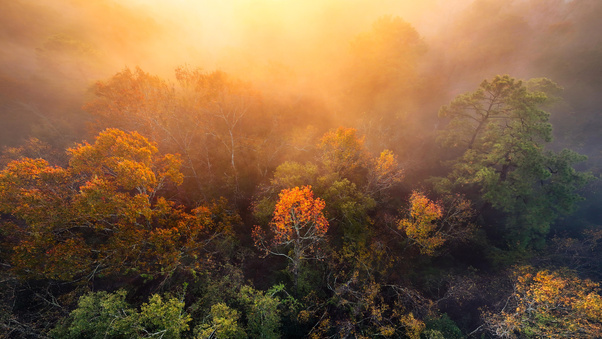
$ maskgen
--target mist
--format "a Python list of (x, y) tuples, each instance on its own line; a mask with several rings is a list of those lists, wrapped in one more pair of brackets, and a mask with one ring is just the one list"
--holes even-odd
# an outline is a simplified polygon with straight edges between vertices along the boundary
[[(412, 128), (400, 126), (406, 136), (394, 142), (407, 142), (416, 138), (414, 129), (431, 131), (437, 123), (437, 109), (456, 95), (475, 88), (481, 81), (497, 74), (507, 74), (519, 78), (548, 77), (565, 88), (562, 111), (554, 111), (553, 121), (558, 125), (557, 140), (596, 156), (601, 122), (599, 111), (602, 101), (597, 95), (602, 85), (600, 78), (600, 24), (597, 18), (602, 6), (593, 0), (555, 1), (528, 0), (394, 1), (337, 0), (296, 2), (275, 0), (179, 1), (102, 0), (98, 1), (37, 1), (21, 0), (1, 3), (2, 29), (0, 33), (0, 94), (2, 125), (1, 145), (16, 145), (31, 136), (64, 143), (79, 139), (85, 135), (85, 125), (91, 118), (80, 107), (91, 98), (90, 88), (97, 81), (106, 79), (126, 68), (139, 68), (173, 82), (174, 68), (183, 65), (208, 71), (220, 70), (253, 84), (266, 95), (286, 100), (310, 100), (319, 103), (334, 125), (354, 125), (367, 130), (384, 115), (390, 115)], [(380, 39), (372, 25), (382, 17), (399, 18), (410, 25), (423, 43), (419, 54), (411, 60), (412, 76), (405, 77), (385, 68), (370, 69), (368, 62), (381, 62), (385, 56), (367, 56), (369, 46), (353, 47), (359, 39)], [(378, 94), (370, 93), (371, 80), (362, 79), (364, 72), (388, 72), (399, 78), (383, 85)], [(399, 58), (412, 46), (401, 46), (388, 57)], [(357, 102), (363, 94), (384, 102)], [(381, 94), (390, 90), (390, 96)]]

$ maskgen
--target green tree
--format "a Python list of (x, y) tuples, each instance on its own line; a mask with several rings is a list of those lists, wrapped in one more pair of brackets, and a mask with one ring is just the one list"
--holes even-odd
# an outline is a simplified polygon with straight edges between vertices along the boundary
[(238, 338), (246, 338), (246, 334), (239, 322), (240, 315), (238, 311), (229, 307), (223, 303), (219, 303), (212, 306), (208, 319), (208, 320), (197, 329), (195, 337), (200, 338), (198, 339), (205, 338), (231, 339)]
[(250, 337), (265, 339), (276, 339), (280, 337), (281, 316), (278, 308), (281, 304), (280, 298), (274, 295), (281, 289), (281, 286), (276, 286), (269, 290), (265, 293), (261, 291), (256, 290), (249, 286), (243, 286), (240, 291), (240, 300), (243, 304), (246, 312), (247, 320), (247, 331)]
[(193, 319), (184, 312), (184, 302), (176, 298), (165, 299), (156, 294), (151, 296), (148, 302), (143, 304), (139, 312), (125, 301), (126, 293), (123, 289), (113, 293), (102, 292), (90, 293), (81, 297), (77, 307), (64, 322), (50, 332), (51, 337), (63, 339), (74, 338), (152, 338), (156, 337), (177, 339), (181, 337), (181, 333), (188, 330), (188, 323)]
[(465, 338), (461, 331), (455, 322), (449, 318), (447, 314), (443, 314), (441, 317), (430, 319), (425, 323), (426, 327), (425, 331), (421, 334), (421, 338), (426, 339), (461, 339)]
[[(436, 187), (443, 192), (458, 191), (469, 194), (474, 200), (485, 202), (504, 215), (503, 229), (508, 247), (524, 248), (530, 245), (541, 245), (550, 225), (559, 215), (571, 212), (579, 199), (576, 190), (587, 182), (590, 175), (576, 171), (573, 167), (575, 163), (585, 160), (585, 157), (567, 149), (557, 153), (545, 149), (545, 145), (552, 140), (552, 127), (549, 121), (549, 115), (543, 108), (550, 98), (543, 92), (530, 90), (525, 82), (507, 76), (497, 76), (490, 81), (484, 81), (476, 91), (458, 96), (448, 105), (441, 108), (440, 117), (449, 119), (449, 124), (441, 133), (439, 139), (444, 146), (456, 152), (457, 158), (451, 161), (452, 170), (447, 177), (435, 179)], [(549, 87), (552, 82), (546, 81)]]

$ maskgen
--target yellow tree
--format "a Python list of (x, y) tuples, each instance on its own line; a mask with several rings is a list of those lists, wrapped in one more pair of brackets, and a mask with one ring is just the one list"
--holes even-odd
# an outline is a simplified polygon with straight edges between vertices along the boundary
[(430, 255), (434, 254), (434, 251), (444, 243), (445, 239), (437, 231), (437, 226), (436, 221), (443, 216), (443, 208), (439, 203), (434, 202), (418, 191), (414, 191), (410, 198), (409, 218), (401, 219), (398, 223), (398, 228), (406, 233), (408, 238), (420, 247), (421, 253)]
[(369, 195), (374, 196), (381, 194), (395, 185), (400, 183), (403, 178), (403, 172), (400, 168), (396, 155), (391, 151), (386, 149), (381, 152), (378, 158), (372, 159), (368, 174), (368, 182), (366, 190)]
[[(230, 222), (236, 222), (236, 217), (227, 213), (223, 202), (208, 206), (202, 206), (188, 213), (157, 193), (170, 182), (177, 185), (183, 181), (179, 170), (180, 162), (176, 155), (159, 155), (156, 146), (137, 133), (127, 133), (113, 128), (99, 134), (93, 144), (84, 143), (68, 150), (70, 160), (68, 168), (52, 167), (44, 160), (26, 158), (10, 162), (0, 174), (0, 212), (10, 217), (11, 222), (4, 222), (3, 228), (10, 247), (11, 261), (14, 269), (21, 275), (63, 280), (69, 280), (86, 277), (93, 278), (97, 273), (130, 273), (149, 275), (168, 275), (177, 268), (184, 266), (184, 257), (195, 257), (208, 248), (208, 243), (230, 233)], [(200, 260), (187, 260), (196, 263)], [(198, 268), (194, 263), (191, 268)]]
[(318, 146), (320, 153), (320, 158), (325, 171), (329, 175), (334, 175), (342, 178), (346, 178), (358, 185), (363, 187), (364, 192), (373, 197), (389, 189), (402, 181), (403, 174), (396, 157), (392, 151), (384, 149), (378, 157), (374, 157), (366, 148), (364, 144), (364, 137), (359, 135), (358, 131), (353, 128), (338, 127), (338, 129), (329, 131), (323, 135)]
[[(452, 239), (461, 240), (470, 236), (474, 227), (471, 221), (474, 213), (469, 201), (458, 195), (454, 195), (446, 196), (442, 202), (434, 202), (419, 191), (414, 191), (410, 198), (410, 205), (407, 218), (404, 218), (398, 221), (398, 229), (404, 232), (407, 237), (415, 244), (419, 247), (421, 254), (434, 255), (439, 248), (448, 240)], [(448, 208), (443, 208), (445, 204)]]
[(517, 270), (514, 290), (499, 313), (485, 312), (485, 329), (499, 337), (506, 338), (526, 337), (531, 338), (571, 338), (581, 337), (598, 338), (602, 336), (602, 298), (599, 293), (599, 284), (588, 280), (581, 280), (573, 273), (567, 270), (550, 271), (544, 270), (536, 272), (532, 267), (524, 267)]
[(322, 138), (318, 146), (321, 152), (322, 163), (329, 172), (338, 174), (344, 177), (352, 176), (354, 172), (368, 163), (369, 155), (364, 146), (364, 138), (357, 135), (357, 130), (353, 128), (348, 128), (340, 127), (336, 130), (327, 132)]
[(315, 198), (310, 186), (305, 186), (284, 190), (280, 193), (270, 225), (272, 236), (271, 242), (259, 226), (255, 226), (253, 233), (255, 245), (266, 253), (285, 257), (291, 262), (291, 270), (295, 279), (296, 286), (300, 265), (303, 260), (318, 260), (323, 258), (320, 246), (325, 241), (325, 237), (329, 224), (322, 212), (325, 206), (324, 200)]

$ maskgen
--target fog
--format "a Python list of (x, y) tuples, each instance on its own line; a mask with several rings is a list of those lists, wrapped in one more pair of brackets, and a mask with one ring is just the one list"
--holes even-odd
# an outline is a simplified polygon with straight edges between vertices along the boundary
[[(95, 81), (107, 79), (126, 68), (139, 68), (173, 82), (173, 70), (179, 66), (223, 71), (251, 83), (266, 95), (288, 100), (308, 99), (319, 103), (334, 125), (354, 125), (369, 132), (370, 121), (389, 115), (407, 125), (398, 142), (404, 142), (435, 128), (438, 108), (458, 94), (475, 89), (481, 81), (497, 74), (509, 74), (517, 78), (548, 77), (563, 86), (565, 102), (553, 110), (558, 143), (579, 149), (595, 157), (599, 156), (602, 99), (598, 94), (602, 88), (602, 24), (599, 19), (602, 4), (595, 0), (489, 0), (425, 1), (311, 0), (305, 1), (259, 0), (200, 1), (191, 0), (62, 0), (14, 0), (0, 3), (0, 93), (0, 145), (17, 145), (32, 135), (62, 145), (86, 136), (85, 124), (92, 119), (80, 107), (93, 96), (89, 89)], [(419, 37), (411, 42), (388, 38), (373, 23), (382, 17), (406, 21)], [(388, 65), (386, 58), (402, 62)]]

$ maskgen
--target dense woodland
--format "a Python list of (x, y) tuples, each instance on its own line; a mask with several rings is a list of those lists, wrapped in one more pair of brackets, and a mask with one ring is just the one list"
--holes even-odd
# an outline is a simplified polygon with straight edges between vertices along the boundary
[[(602, 35), (602, 2), (595, 0), (469, 0), (454, 10), (435, 8), (431, 16), (448, 18), (425, 34), (398, 13), (358, 19), (348, 28), (353, 5), (336, 1), (304, 32), (310, 44), (291, 38), (285, 28), (276, 41), (274, 27), (259, 19), (243, 27), (247, 43), (225, 49), (222, 66), (200, 59), (166, 65), (158, 55), (170, 53), (165, 22), (142, 8), (113, 0), (36, 2), (23, 0), (0, 2), (0, 146), (0, 338), (561, 338), (602, 338), (602, 217), (600, 176), (602, 172)], [(285, 4), (256, 2), (262, 11)]]

